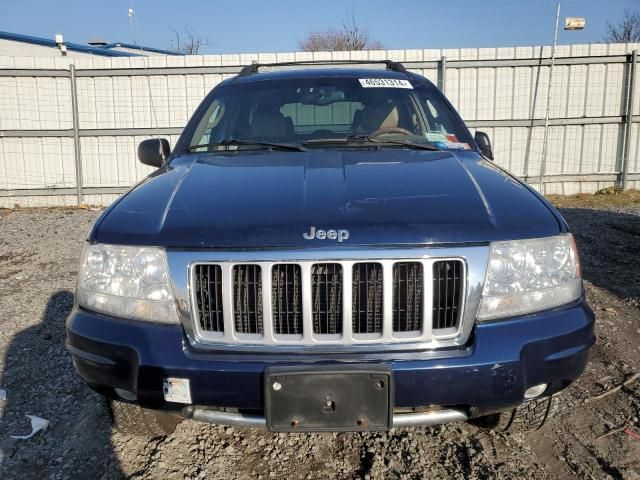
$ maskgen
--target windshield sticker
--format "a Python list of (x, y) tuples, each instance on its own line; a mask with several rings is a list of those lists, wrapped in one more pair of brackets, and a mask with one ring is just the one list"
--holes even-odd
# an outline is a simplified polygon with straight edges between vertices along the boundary
[(451, 134), (446, 135), (441, 133), (431, 132), (427, 132), (425, 136), (427, 140), (434, 144), (437, 148), (442, 149), (466, 150), (470, 150), (470, 146), (466, 143), (458, 141), (456, 136)]
[(359, 79), (361, 86), (365, 88), (394, 88), (413, 89), (412, 84), (407, 80), (384, 78), (365, 78), (363, 79)]
[(442, 149), (443, 148), (449, 150), (472, 150), (468, 143), (456, 142), (451, 142), (446, 140), (443, 142), (432, 142), (435, 146)]
[(447, 140), (444, 134), (432, 132), (426, 132), (425, 137), (431, 142), (446, 142)]
[(460, 142), (455, 142), (447, 141), (446, 144), (447, 144), (447, 148), (451, 149), (462, 150), (470, 150), (470, 146), (466, 143)]

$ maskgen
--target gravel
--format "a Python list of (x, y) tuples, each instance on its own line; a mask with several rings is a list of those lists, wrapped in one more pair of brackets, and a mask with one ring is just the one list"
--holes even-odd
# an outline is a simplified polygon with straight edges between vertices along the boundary
[[(0, 211), (0, 388), (6, 390), (8, 400), (0, 402), (0, 478), (103, 478), (278, 479), (283, 478), (338, 479), (499, 478), (640, 478), (640, 441), (622, 432), (596, 440), (597, 436), (629, 420), (629, 427), (640, 433), (640, 380), (603, 399), (584, 403), (585, 399), (618, 384), (640, 367), (640, 204), (594, 206), (555, 199), (573, 229), (580, 249), (589, 300), (596, 314), (598, 339), (585, 374), (562, 397), (563, 410), (545, 428), (526, 436), (489, 434), (464, 423), (429, 428), (399, 429), (381, 433), (276, 434), (258, 430), (182, 422), (170, 437), (150, 441), (113, 432), (102, 398), (84, 385), (76, 374), (64, 345), (64, 320), (71, 308), (80, 247), (99, 211), (74, 209)], [(28, 440), (13, 440), (10, 435), (30, 432), (28, 413), (50, 420), (49, 428)]]

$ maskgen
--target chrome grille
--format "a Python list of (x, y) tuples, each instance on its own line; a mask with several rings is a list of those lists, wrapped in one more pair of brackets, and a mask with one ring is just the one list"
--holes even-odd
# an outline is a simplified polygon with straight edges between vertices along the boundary
[(359, 334), (382, 333), (383, 300), (383, 266), (379, 263), (358, 263), (353, 266), (352, 324), (353, 332)]
[(447, 329), (456, 327), (462, 298), (462, 262), (454, 260), (447, 260), (433, 263), (433, 300), (432, 329)]
[[(270, 252), (272, 256), (281, 255), (286, 261), (263, 260), (265, 252), (205, 253), (200, 261), (188, 261), (189, 252), (181, 252), (170, 257), (173, 277), (177, 263), (187, 261), (191, 296), (185, 327), (188, 337), (202, 344), (227, 344), (303, 346), (406, 343), (438, 346), (455, 345), (469, 335), (479, 300), (478, 289), (484, 277), (488, 252), (487, 247), (468, 247), (481, 268), (473, 270), (473, 290), (469, 293), (466, 286), (468, 260), (464, 258), (392, 257), (394, 250), (383, 251), (383, 256), (370, 259), (357, 255), (352, 259), (340, 260), (311, 251), (301, 252)], [(473, 300), (469, 314), (465, 313), (468, 298)], [(234, 254), (240, 261), (228, 260)], [(295, 253), (300, 255), (300, 259), (291, 256)]]

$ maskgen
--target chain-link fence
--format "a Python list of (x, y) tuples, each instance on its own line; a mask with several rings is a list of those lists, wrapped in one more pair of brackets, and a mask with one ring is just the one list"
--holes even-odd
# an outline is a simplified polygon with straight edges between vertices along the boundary
[[(391, 59), (403, 62), (408, 69), (424, 75), (441, 88), (471, 128), (486, 131), (493, 142), (495, 162), (547, 193), (591, 192), (612, 185), (634, 188), (640, 187), (640, 93), (633, 95), (640, 83), (631, 52), (640, 48), (640, 43), (557, 46), (552, 84), (549, 90), (550, 47), (516, 47), (508, 48), (296, 53), (153, 57), (67, 59), (0, 57), (0, 207), (90, 204), (106, 205), (152, 170), (136, 161), (136, 143), (151, 136), (167, 136), (173, 145), (190, 115), (207, 92), (225, 78), (235, 75), (244, 64), (312, 60), (320, 65), (333, 60), (352, 61)], [(546, 156), (544, 152), (544, 122), (548, 99), (550, 108)]]

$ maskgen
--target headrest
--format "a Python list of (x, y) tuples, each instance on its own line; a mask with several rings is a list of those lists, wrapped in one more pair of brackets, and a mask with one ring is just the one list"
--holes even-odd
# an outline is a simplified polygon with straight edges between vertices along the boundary
[(399, 117), (398, 110), (394, 103), (390, 103), (379, 104), (371, 106), (365, 106), (360, 115), (354, 118), (354, 123), (357, 122), (355, 126), (354, 130), (361, 130), (365, 132), (370, 133), (382, 128), (397, 127), (399, 126)]
[(263, 139), (285, 139), (289, 134), (289, 125), (284, 116), (279, 112), (272, 112), (258, 111), (254, 113), (251, 124), (251, 133), (254, 138)]

